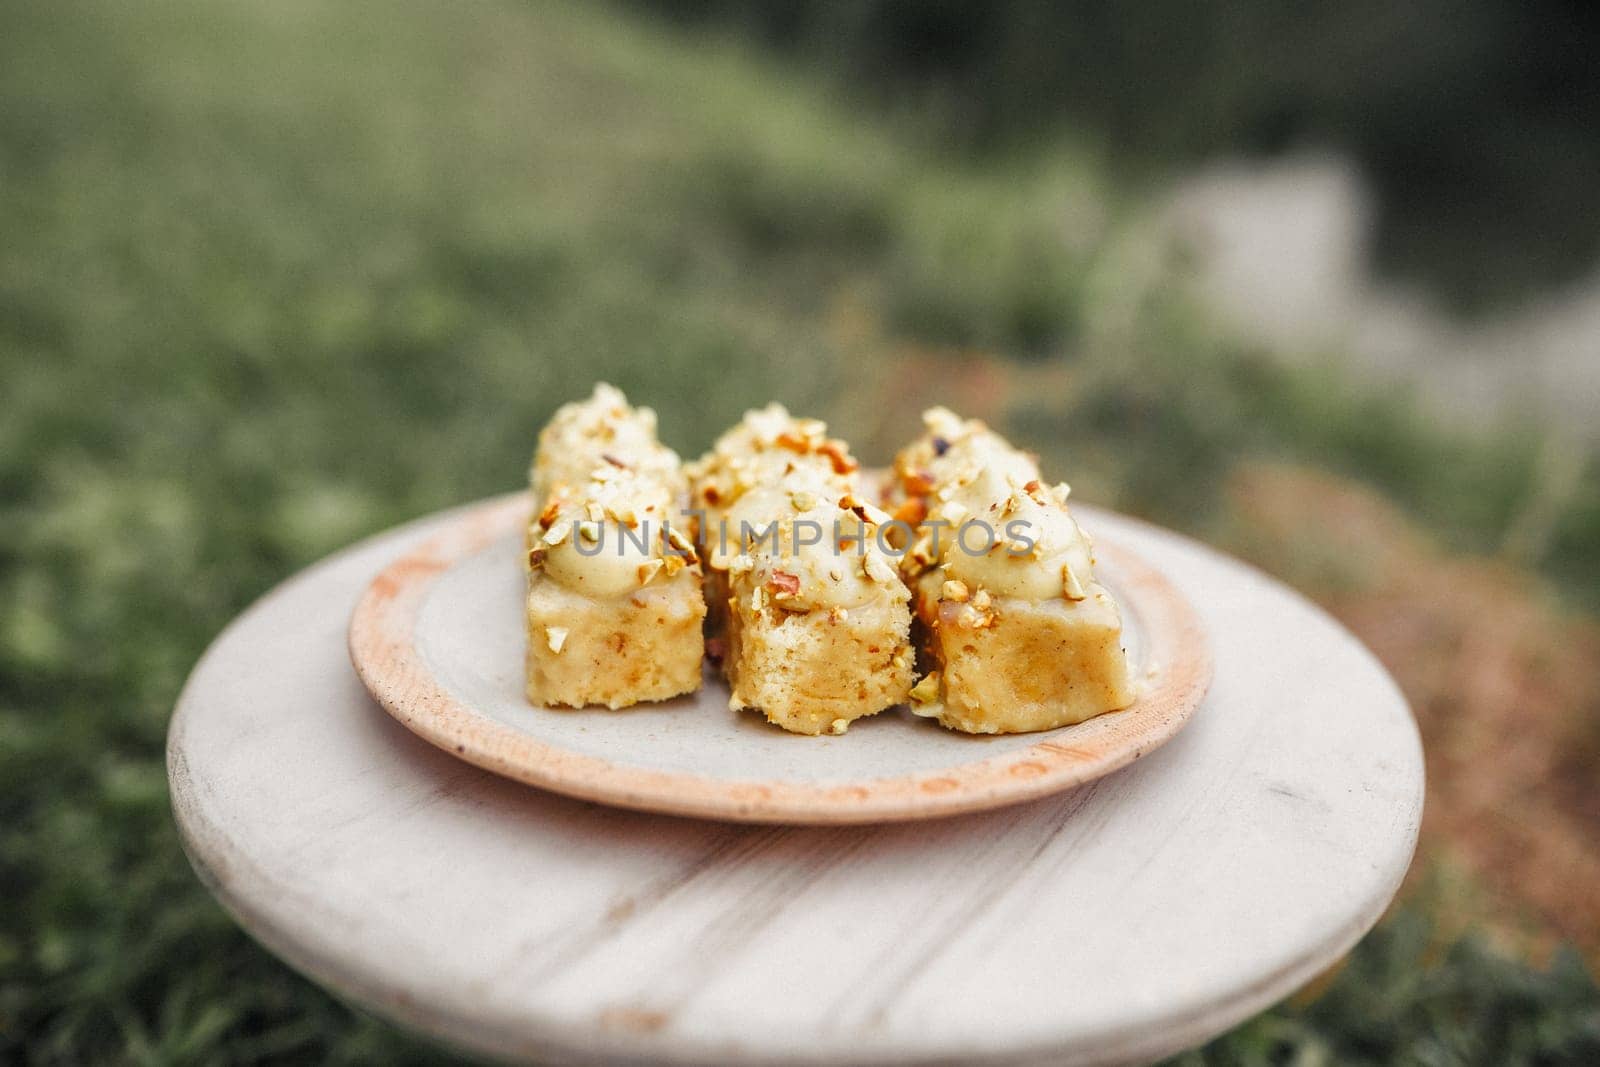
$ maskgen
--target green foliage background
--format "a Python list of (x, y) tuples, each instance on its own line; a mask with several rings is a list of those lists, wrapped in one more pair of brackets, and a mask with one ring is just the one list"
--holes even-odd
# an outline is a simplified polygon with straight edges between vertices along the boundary
[(1128, 176), (1146, 177), (1217, 154), (1246, 154), (1300, 148), (1335, 149), (1361, 166), (1377, 197), (1377, 263), (1391, 273), (1426, 282), (1463, 309), (1529, 295), (1592, 270), (1600, 247), (1600, 187), (1592, 178), (1600, 162), (1600, 75), (1591, 59), (1600, 43), (1600, 9), (1563, 0), (1371, 0), (1287, 5), (1271, 0), (1147, 0), (1134, 6), (1112, 0), (786, 0), (631, 0), (632, 4), (706, 32), (739, 35), (822, 72), (852, 95), (910, 122), (921, 137), (980, 158), (1021, 150), (1069, 124)]
[[(1520, 425), (1468, 436), (1436, 427), (1404, 397), (1364, 389), (1328, 369), (1294, 370), (1230, 343), (1184, 295), (1171, 264), (1142, 244), (1139, 212), (1067, 147), (1048, 160), (987, 168), (930, 155), (890, 126), (837, 111), (805, 80), (764, 69), (734, 47), (689, 43), (607, 12), (550, 4), (73, 3), (9, 5), (0, 17), (0, 906), (0, 1061), (35, 1063), (427, 1062), (444, 1055), (342, 1007), (252, 945), (212, 903), (187, 868), (169, 818), (162, 750), (166, 720), (185, 674), (214, 634), (257, 595), (320, 555), (401, 520), (516, 485), (537, 427), (555, 406), (604, 377), (657, 406), (671, 443), (694, 452), (745, 407), (776, 397), (865, 441), (891, 442), (915, 421), (885, 370), (906, 347), (957, 348), (999, 367), (1068, 367), (1068, 385), (1038, 394), (1005, 418), (1105, 500), (1204, 533), (1217, 519), (1214, 487), (1241, 456), (1294, 455), (1358, 474), (1394, 494), (1455, 543), (1492, 547), (1519, 508), (1539, 440)], [(1532, 970), (1466, 942), (1441, 950), (1415, 911), (1380, 928), (1321, 1000), (1276, 1010), (1204, 1053), (1206, 1062), (1582, 1062), (1600, 1055), (1600, 996), (1575, 959)], [(1600, 503), (1592, 480), (1558, 524), (1549, 573), (1593, 578)], [(851, 332), (844, 308), (873, 325)]]

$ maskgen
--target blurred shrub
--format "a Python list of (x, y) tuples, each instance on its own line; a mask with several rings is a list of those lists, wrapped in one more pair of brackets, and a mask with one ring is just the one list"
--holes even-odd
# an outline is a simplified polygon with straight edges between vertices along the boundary
[(1298, 145), (1341, 148), (1357, 158), (1380, 196), (1379, 259), (1398, 273), (1429, 278), (1464, 304), (1533, 291), (1594, 267), (1600, 245), (1600, 77), (1592, 58), (1600, 46), (1600, 9), (1553, 0), (1292, 5), (1265, 0), (1154, 3), (925, 0), (807, 0), (778, 4), (731, 0), (634, 0), (681, 23), (744, 35), (796, 56), (840, 79), (857, 97), (900, 117), (915, 116), (941, 140), (981, 153), (1048, 140), (1068, 127), (1137, 170), (1165, 167), (1217, 154), (1269, 152)]

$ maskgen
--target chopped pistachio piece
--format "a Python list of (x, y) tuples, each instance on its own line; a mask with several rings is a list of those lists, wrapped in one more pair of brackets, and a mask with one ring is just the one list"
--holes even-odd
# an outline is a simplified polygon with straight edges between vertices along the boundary
[(1072, 568), (1070, 564), (1062, 564), (1063, 593), (1067, 600), (1080, 601), (1086, 599), (1086, 593), (1081, 583)]
[(934, 702), (939, 696), (941, 676), (939, 671), (932, 671), (921, 679), (911, 690), (909, 694), (914, 702), (924, 704)]
[(546, 644), (553, 653), (560, 654), (567, 640), (569, 631), (565, 627), (545, 627)]

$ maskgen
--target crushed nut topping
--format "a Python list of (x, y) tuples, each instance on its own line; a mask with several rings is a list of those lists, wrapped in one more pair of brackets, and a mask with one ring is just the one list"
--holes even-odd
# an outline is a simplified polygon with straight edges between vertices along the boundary
[(847, 493), (838, 499), (838, 506), (843, 510), (851, 512), (864, 523), (881, 526), (890, 522), (892, 518), (889, 513), (867, 501), (861, 499), (851, 493)]
[(559, 655), (565, 645), (569, 632), (567, 628), (550, 626), (545, 628), (545, 636), (547, 645), (551, 652)]
[(1063, 594), (1067, 600), (1080, 601), (1085, 599), (1087, 595), (1081, 583), (1072, 568), (1070, 564), (1063, 564), (1062, 569)]
[(641, 586), (646, 585), (665, 568), (665, 561), (661, 559), (653, 559), (639, 565), (637, 569), (638, 581)]
[(938, 699), (940, 690), (941, 676), (939, 671), (935, 670), (923, 677), (909, 692), (911, 699), (917, 703), (926, 704)]
[(767, 589), (772, 592), (774, 600), (781, 600), (790, 598), (798, 594), (800, 590), (800, 581), (799, 576), (780, 571), (772, 571), (765, 584)]
[(818, 452), (828, 458), (834, 473), (840, 475), (852, 473), (859, 468), (859, 464), (849, 454), (842, 441), (834, 440), (827, 440), (817, 448)]
[(933, 551), (931, 538), (925, 536), (917, 541), (905, 555), (903, 565), (911, 574), (919, 574), (933, 567), (937, 563), (937, 558)]
[(1023, 488), (1028, 497), (1040, 505), (1048, 507), (1057, 503), (1052, 494), (1054, 490), (1047, 490), (1038, 479), (1028, 481)]
[(892, 516), (894, 520), (902, 521), (914, 527), (921, 524), (927, 518), (927, 509), (925, 500), (919, 496), (907, 500), (898, 506)]
[(869, 553), (863, 557), (863, 572), (868, 579), (889, 584), (897, 578), (894, 572), (879, 554)]
[(609, 504), (605, 505), (605, 512), (610, 518), (631, 528), (638, 527), (638, 518), (637, 513), (633, 506), (628, 504)]
[(676, 549), (678, 554), (684, 557), (685, 561), (691, 563), (699, 561), (693, 543), (688, 537), (675, 527), (667, 526), (664, 533), (665, 538), (672, 548)]
[(969, 590), (965, 583), (959, 580), (952, 579), (944, 581), (941, 592), (943, 599), (958, 602), (965, 602), (969, 596)]
[(811, 442), (805, 437), (796, 432), (784, 431), (775, 438), (774, 443), (778, 446), (803, 455), (811, 450)]
[(971, 603), (966, 603), (957, 611), (956, 622), (958, 626), (964, 629), (980, 629), (994, 626), (998, 617), (992, 612), (980, 609)]

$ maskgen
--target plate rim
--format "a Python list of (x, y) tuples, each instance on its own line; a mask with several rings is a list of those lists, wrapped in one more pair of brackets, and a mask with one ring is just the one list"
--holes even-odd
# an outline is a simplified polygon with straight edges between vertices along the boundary
[(529, 520), (532, 508), (525, 490), (468, 504), (439, 532), (386, 565), (363, 590), (348, 622), (347, 641), (351, 663), (365, 688), (384, 711), (422, 739), (462, 760), (512, 780), (583, 800), (634, 810), (742, 823), (832, 825), (902, 822), (982, 811), (1029, 801), (1080, 786), (1131, 764), (1176, 736), (1203, 701), (1214, 673), (1210, 644), (1197, 612), (1167, 577), (1111, 535), (1096, 534), (1096, 550), (1118, 570), (1120, 587), (1138, 614), (1148, 647), (1173, 653), (1131, 707), (1087, 721), (1120, 726), (1092, 750), (1072, 743), (1068, 733), (1085, 723), (1046, 731), (1034, 745), (956, 765), (851, 783), (739, 780), (628, 766), (546, 742), (462, 703), (435, 678), (414, 642), (415, 628), (431, 587), (454, 565), (481, 551)]

